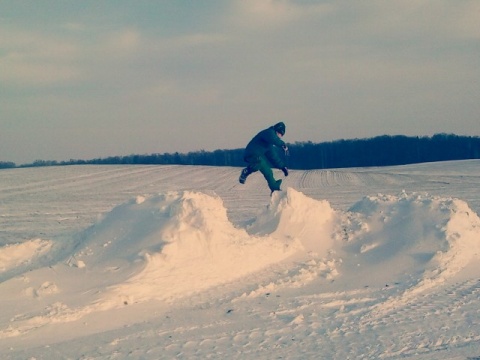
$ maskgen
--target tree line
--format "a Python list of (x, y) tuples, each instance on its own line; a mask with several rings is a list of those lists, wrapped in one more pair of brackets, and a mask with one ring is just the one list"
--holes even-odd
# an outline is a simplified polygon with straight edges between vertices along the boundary
[[(400, 165), (416, 163), (480, 158), (480, 137), (474, 136), (460, 136), (452, 134), (436, 134), (431, 137), (411, 137), (400, 135), (392, 136), (386, 135), (365, 139), (338, 140), (329, 142), (316, 143), (308, 142), (297, 142), (289, 145), (289, 151), (285, 158), (288, 167), (292, 169), (317, 169), (380, 166)], [(243, 155), (243, 149), (225, 149), (212, 151), (196, 151), (185, 153), (171, 153), (139, 155), (117, 156), (87, 160), (51, 161), (37, 160), (31, 164), (25, 164), (20, 167), (102, 164), (145, 165), (196, 165), (219, 166), (244, 166)], [(0, 168), (18, 167), (12, 162), (0, 162)]]

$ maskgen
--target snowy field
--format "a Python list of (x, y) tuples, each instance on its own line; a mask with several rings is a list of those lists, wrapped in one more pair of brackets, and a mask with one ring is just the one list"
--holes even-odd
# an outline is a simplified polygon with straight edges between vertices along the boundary
[(239, 168), (175, 166), (80, 166), (0, 170), (0, 359), (406, 359), (480, 359), (480, 181), (480, 160), (409, 165), (396, 167), (304, 171), (293, 171), (283, 182), (284, 191), (271, 196), (262, 175), (252, 174), (245, 185), (238, 184)]

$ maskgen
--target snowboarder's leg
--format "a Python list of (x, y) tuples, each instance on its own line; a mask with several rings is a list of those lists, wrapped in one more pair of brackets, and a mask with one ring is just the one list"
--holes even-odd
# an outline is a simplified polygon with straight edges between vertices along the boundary
[(272, 169), (270, 167), (266, 159), (261, 159), (260, 163), (259, 170), (262, 173), (266, 180), (271, 191), (276, 191), (280, 190), (281, 180), (275, 180)]
[(281, 169), (286, 166), (284, 162), (280, 156), (276, 147), (275, 147), (265, 153), (265, 155), (268, 161), (271, 165), (271, 167)]
[(239, 179), (239, 182), (243, 184), (248, 176), (249, 175), (254, 172), (259, 171), (261, 172), (266, 180), (271, 191), (276, 191), (280, 190), (281, 180), (275, 180), (269, 161), (265, 157), (254, 155), (256, 156), (246, 157), (245, 160), (250, 164), (245, 168), (243, 169)]
[(261, 165), (260, 164), (260, 158), (256, 155), (251, 155), (253, 156), (248, 156), (243, 159), (248, 163), (248, 166), (242, 170), (242, 171), (239, 178), (239, 182), (242, 184), (246, 183), (245, 182), (247, 177), (252, 173), (258, 171)]
[(281, 191), (281, 187), (280, 189), (282, 181), (281, 179), (277, 180), (276, 181), (276, 188), (272, 190), (271, 188), (271, 194), (269, 195), (272, 195), (274, 191)]

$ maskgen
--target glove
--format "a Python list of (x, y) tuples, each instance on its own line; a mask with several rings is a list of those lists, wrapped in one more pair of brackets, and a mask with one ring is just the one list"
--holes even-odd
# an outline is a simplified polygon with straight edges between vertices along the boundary
[(287, 167), (284, 167), (280, 170), (282, 170), (285, 176), (288, 176), (289, 173)]

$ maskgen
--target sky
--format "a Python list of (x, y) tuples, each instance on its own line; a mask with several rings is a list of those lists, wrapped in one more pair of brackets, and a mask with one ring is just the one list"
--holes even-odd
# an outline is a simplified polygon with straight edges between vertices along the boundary
[(20, 164), (41, 160), (91, 159), (108, 156), (241, 148), (259, 131), (279, 121), (286, 122), (287, 130), (284, 140), (291, 143), (306, 141), (318, 142), (385, 135), (430, 136), (437, 133), (480, 136), (480, 2), (476, 0), (368, 0), (354, 1), (274, 0), (130, 1), (118, 0), (52, 1), (0, 0), (0, 161), (11, 161)]

